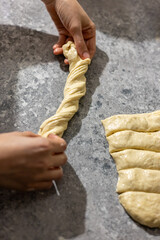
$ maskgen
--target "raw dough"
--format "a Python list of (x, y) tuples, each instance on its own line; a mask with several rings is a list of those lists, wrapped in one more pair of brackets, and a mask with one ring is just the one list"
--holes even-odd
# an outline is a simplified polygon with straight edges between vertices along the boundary
[(131, 130), (125, 130), (123, 131), (117, 132), (107, 137), (108, 143), (109, 141), (109, 149), (110, 153), (120, 151), (126, 149), (135, 149), (148, 150), (153, 151), (160, 152), (160, 132), (153, 132), (149, 133), (149, 132), (144, 133), (140, 132), (136, 132)]
[(160, 170), (160, 153), (151, 151), (141, 150), (129, 149), (128, 149), (118, 152), (111, 153), (111, 154), (114, 159), (116, 163), (117, 170), (119, 170), (131, 168), (137, 168), (152, 169), (156, 169)]
[(128, 130), (132, 130), (140, 132), (151, 132), (160, 130), (160, 111), (156, 111), (151, 113), (138, 114), (118, 115), (112, 116), (104, 120), (102, 120), (102, 122), (104, 126), (107, 137), (108, 136), (118, 131)]
[(135, 220), (143, 225), (145, 225), (151, 227), (160, 227), (160, 194), (153, 193), (137, 192), (127, 192), (120, 194), (119, 197), (120, 202), (126, 210), (131, 217)]
[(117, 170), (119, 174), (117, 186), (117, 192), (120, 193), (119, 198), (120, 202), (133, 219), (144, 225), (151, 227), (160, 227), (160, 111), (150, 113), (127, 115), (121, 115), (113, 116), (102, 121), (105, 129), (106, 135), (109, 145), (109, 150), (116, 163)]
[(160, 193), (160, 171), (158, 170), (153, 170), (137, 168), (133, 168), (131, 169), (127, 169), (118, 171), (119, 175), (117, 186), (117, 192), (120, 193), (130, 191), (139, 191), (155, 193)]
[(68, 59), (70, 67), (69, 68), (70, 73), (69, 73), (64, 90), (64, 98), (57, 111), (55, 115), (51, 117), (44, 121), (40, 127), (39, 134), (42, 136), (46, 137), (51, 133), (53, 133), (61, 137), (66, 129), (67, 129), (68, 123), (68, 122), (78, 110), (79, 106), (79, 101), (81, 97), (85, 95), (86, 89), (86, 79), (84, 75), (88, 69), (88, 65), (89, 65), (91, 60), (88, 58), (84, 60), (81, 59), (78, 55), (75, 46), (70, 40), (67, 44), (63, 45), (63, 52), (64, 56)]

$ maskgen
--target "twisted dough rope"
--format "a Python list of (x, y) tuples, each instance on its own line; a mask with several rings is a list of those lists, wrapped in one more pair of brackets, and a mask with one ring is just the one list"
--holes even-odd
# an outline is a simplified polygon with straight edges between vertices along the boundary
[(66, 129), (67, 129), (68, 123), (69, 121), (78, 110), (79, 106), (79, 101), (81, 97), (85, 95), (86, 91), (86, 79), (84, 75), (88, 69), (88, 65), (90, 64), (91, 60), (88, 58), (84, 60), (81, 59), (78, 55), (75, 46), (70, 40), (67, 44), (63, 45), (63, 52), (64, 56), (68, 59), (70, 67), (69, 68), (70, 74), (69, 72), (64, 90), (64, 98), (57, 111), (55, 115), (51, 117), (44, 121), (40, 127), (39, 133), (38, 134), (44, 137), (46, 137), (51, 133), (53, 133), (61, 137)]

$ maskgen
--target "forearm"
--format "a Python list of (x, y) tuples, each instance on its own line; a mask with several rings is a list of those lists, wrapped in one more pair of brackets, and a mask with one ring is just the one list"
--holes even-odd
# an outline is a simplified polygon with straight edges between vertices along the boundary
[(56, 0), (40, 0), (46, 5), (54, 4)]

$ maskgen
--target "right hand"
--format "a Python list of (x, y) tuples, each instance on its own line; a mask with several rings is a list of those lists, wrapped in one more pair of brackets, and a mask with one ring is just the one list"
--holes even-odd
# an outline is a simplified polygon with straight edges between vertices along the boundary
[(0, 134), (0, 187), (24, 191), (39, 190), (44, 189), (48, 189), (52, 187), (52, 180), (57, 179), (62, 177), (63, 173), (61, 166), (67, 162), (67, 158), (64, 152), (66, 148), (66, 142), (61, 138), (55, 135), (50, 134), (48, 138), (44, 138), (31, 132), (14, 132), (8, 133)]
[[(48, 11), (56, 26), (59, 33), (59, 39), (57, 43), (53, 46), (53, 51), (55, 55), (58, 55), (63, 53), (62, 46), (69, 40), (75, 41), (74, 42), (79, 55), (82, 59), (88, 58), (92, 59), (95, 53), (96, 48), (95, 39), (96, 32), (95, 31), (95, 25), (84, 10), (80, 5), (77, 0), (42, 0), (46, 5), (46, 7)], [(64, 63), (68, 63), (67, 59)]]

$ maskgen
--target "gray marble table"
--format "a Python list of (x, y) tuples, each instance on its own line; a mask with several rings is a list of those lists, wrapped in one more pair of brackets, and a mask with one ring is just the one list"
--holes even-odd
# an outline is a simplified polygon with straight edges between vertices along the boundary
[[(97, 51), (87, 74), (87, 94), (80, 102), (80, 109), (71, 121), (64, 137), (68, 143), (67, 153), (68, 157), (68, 162), (64, 168), (64, 178), (57, 183), (61, 196), (57, 196), (53, 187), (50, 191), (31, 193), (19, 193), (0, 190), (0, 240), (58, 240), (62, 239), (83, 240), (149, 240), (160, 239), (160, 231), (156, 229), (149, 229), (134, 222), (127, 214), (119, 203), (116, 191), (117, 174), (114, 162), (108, 151), (108, 145), (105, 138), (101, 120), (109, 116), (120, 113), (142, 113), (160, 109), (160, 0), (86, 0), (80, 0), (80, 2), (97, 26)], [(45, 119), (54, 114), (62, 99), (65, 82), (68, 72), (68, 67), (64, 65), (62, 56), (56, 57), (52, 54), (52, 46), (57, 39), (57, 32), (55, 27), (40, 0), (6, 0), (0, 0), (0, 132), (30, 130), (36, 133), (40, 125)]]

